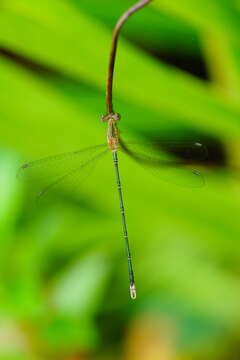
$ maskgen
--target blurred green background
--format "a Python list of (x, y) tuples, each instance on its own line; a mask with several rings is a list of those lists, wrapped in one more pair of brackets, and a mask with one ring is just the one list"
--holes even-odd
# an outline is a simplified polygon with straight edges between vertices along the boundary
[(49, 201), (38, 206), (30, 198), (29, 184), (16, 180), (17, 170), (22, 162), (102, 143), (106, 140), (105, 124), (100, 123), (100, 115), (105, 113), (105, 80), (113, 25), (123, 11), (133, 4), (133, 0), (3, 0), (0, 5), (0, 274), (0, 360), (57, 359), (72, 360), (93, 359), (154, 360), (237, 359), (240, 351), (240, 265), (239, 225), (240, 195), (238, 174), (228, 169), (238, 167), (240, 159), (239, 145), (240, 129), (240, 0), (157, 0), (134, 16), (123, 29), (118, 55), (114, 88), (115, 110), (122, 114), (120, 129), (123, 136), (199, 141), (209, 146), (209, 166), (200, 168), (207, 184), (200, 189), (184, 188), (157, 179), (126, 157), (120, 155), (120, 166), (130, 240), (134, 259), (138, 297), (134, 303), (129, 297), (127, 270), (111, 154), (97, 166), (92, 175), (73, 188), (67, 184), (57, 191), (53, 191)]

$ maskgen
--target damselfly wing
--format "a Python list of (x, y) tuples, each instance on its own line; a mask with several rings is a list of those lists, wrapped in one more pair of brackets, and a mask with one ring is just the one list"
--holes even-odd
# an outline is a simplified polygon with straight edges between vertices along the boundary
[(205, 183), (204, 178), (200, 171), (196, 169), (202, 165), (208, 156), (207, 148), (199, 142), (177, 142), (161, 141), (147, 142), (125, 143), (121, 141), (121, 146), (123, 151), (130, 156), (137, 162), (143, 166), (151, 169), (152, 173), (160, 179), (180, 186), (191, 187), (202, 187)]
[[(170, 182), (181, 186), (194, 187), (199, 187), (204, 185), (204, 179), (202, 175), (195, 167), (199, 166), (207, 157), (207, 148), (199, 142), (180, 142), (158, 141), (126, 142), (120, 141), (120, 145), (119, 150), (146, 168), (149, 168), (161, 180)], [(95, 164), (100, 161), (109, 150), (106, 144), (99, 145), (75, 151), (48, 157), (23, 164), (19, 170), (18, 176), (30, 179), (37, 178), (39, 181), (39, 188), (36, 195), (39, 198), (46, 196), (52, 189), (56, 189), (66, 183), (70, 189), (76, 187), (82, 180), (87, 178)]]
[(86, 179), (93, 169), (96, 164), (109, 152), (105, 144), (94, 146), (83, 149), (51, 156), (23, 164), (18, 171), (18, 177), (30, 182), (31, 186), (34, 182), (36, 189), (34, 189), (36, 198), (40, 200), (48, 195), (53, 190), (57, 191), (59, 189), (64, 185), (68, 185), (69, 189), (73, 189)]

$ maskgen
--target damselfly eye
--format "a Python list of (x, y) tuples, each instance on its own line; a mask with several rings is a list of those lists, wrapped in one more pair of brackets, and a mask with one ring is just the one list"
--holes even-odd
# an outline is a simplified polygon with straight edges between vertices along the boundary
[(102, 123), (103, 122), (108, 121), (108, 115), (102, 115), (101, 118)]
[(119, 121), (121, 119), (121, 115), (118, 113), (116, 113), (112, 115), (112, 118), (117, 121)]

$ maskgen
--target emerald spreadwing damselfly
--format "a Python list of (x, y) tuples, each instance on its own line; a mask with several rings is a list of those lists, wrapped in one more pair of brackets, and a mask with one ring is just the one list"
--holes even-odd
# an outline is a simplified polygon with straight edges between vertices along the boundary
[[(192, 168), (193, 165), (206, 158), (207, 154), (206, 148), (199, 142), (184, 142), (186, 143), (162, 141), (156, 141), (125, 143), (119, 138), (118, 123), (120, 119), (120, 115), (114, 111), (113, 106), (112, 98), (113, 78), (117, 47), (120, 31), (128, 18), (153, 0), (143, 0), (134, 5), (121, 16), (114, 29), (108, 71), (106, 94), (106, 100), (107, 114), (102, 117), (102, 121), (107, 122), (107, 144), (103, 144), (81, 150), (49, 157), (24, 164), (20, 169), (21, 174), (29, 174), (34, 173), (38, 170), (42, 173), (46, 172), (45, 183), (43, 187), (38, 193), (39, 198), (46, 196), (51, 190), (66, 181), (70, 181), (91, 168), (92, 164), (104, 157), (104, 155), (111, 151), (114, 163), (121, 215), (123, 232), (125, 243), (128, 265), (130, 293), (132, 299), (136, 299), (136, 289), (127, 229), (118, 162), (118, 151), (121, 151), (140, 163), (152, 168), (159, 174), (160, 178), (167, 180), (172, 179), (174, 183), (182, 185), (197, 187), (201, 186), (205, 183), (200, 172)], [(54, 168), (54, 179), (49, 179), (48, 175), (51, 168)]]

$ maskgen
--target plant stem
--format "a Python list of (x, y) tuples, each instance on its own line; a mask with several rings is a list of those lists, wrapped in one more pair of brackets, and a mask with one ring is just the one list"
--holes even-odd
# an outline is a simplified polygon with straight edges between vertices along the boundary
[(126, 21), (135, 13), (142, 8), (149, 4), (149, 3), (154, 0), (144, 0), (138, 2), (126, 11), (119, 19), (115, 27), (113, 34), (112, 45), (110, 55), (108, 70), (108, 74), (106, 92), (106, 101), (107, 113), (110, 114), (114, 113), (113, 106), (112, 94), (113, 86), (113, 81), (114, 71), (116, 56), (118, 41), (120, 33), (121, 30)]

